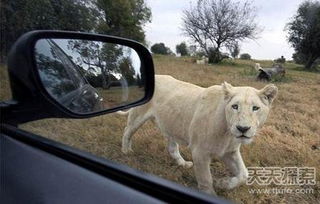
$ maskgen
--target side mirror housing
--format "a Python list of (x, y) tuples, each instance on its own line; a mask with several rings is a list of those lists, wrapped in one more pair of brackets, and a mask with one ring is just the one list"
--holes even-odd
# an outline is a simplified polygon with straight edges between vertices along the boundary
[(8, 69), (13, 99), (10, 107), (5, 107), (0, 111), (4, 113), (4, 119), (16, 124), (44, 118), (86, 118), (130, 108), (147, 102), (151, 99), (154, 89), (154, 67), (152, 57), (147, 48), (137, 42), (121, 38), (111, 36), (65, 31), (32, 31), (21, 36), (13, 46), (8, 57)]

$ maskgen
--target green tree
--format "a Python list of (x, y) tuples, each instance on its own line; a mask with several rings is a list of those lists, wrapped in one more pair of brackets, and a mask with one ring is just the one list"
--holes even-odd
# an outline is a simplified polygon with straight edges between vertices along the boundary
[(144, 0), (97, 0), (96, 4), (99, 10), (102, 15), (99, 17), (99, 21), (97, 29), (97, 32), (104, 34), (113, 35), (132, 39), (140, 42), (145, 43), (145, 33), (143, 27), (147, 22), (151, 22), (151, 11), (149, 7), (145, 4)]
[(168, 55), (172, 54), (172, 50), (171, 52), (170, 48), (166, 47), (164, 43), (155, 43), (155, 44), (151, 46), (151, 49), (152, 53), (157, 54)]
[(0, 63), (4, 61), (9, 50), (12, 45), (22, 34), (32, 30), (52, 29), (55, 30), (68, 30), (90, 32), (95, 32), (129, 38), (145, 43), (145, 34), (143, 29), (144, 23), (151, 21), (151, 9), (146, 5), (144, 0), (119, 0), (115, 1), (111, 0), (2, 0), (0, 5), (1, 13), (0, 17), (1, 31), (1, 54)]
[(126, 79), (129, 85), (135, 85), (135, 84), (137, 80), (135, 78), (135, 73), (131, 58), (129, 57), (123, 57), (119, 63), (119, 67), (121, 75)]
[(185, 42), (183, 42), (177, 45), (176, 46), (176, 52), (182, 56), (188, 56), (189, 54), (189, 52), (187, 46)]
[(295, 58), (305, 65), (305, 69), (315, 69), (316, 66), (314, 66), (317, 59), (320, 58), (320, 1), (304, 1), (299, 7), (296, 14), (293, 18), (291, 22), (289, 22), (286, 26), (288, 33), (288, 40), (294, 48), (296, 53)]
[(251, 55), (247, 53), (244, 53), (240, 55), (240, 59), (249, 60), (251, 60)]
[(292, 57), (295, 63), (300, 64), (305, 64), (306, 60), (305, 61), (305, 56), (304, 56), (300, 53), (296, 53), (298, 52), (294, 53), (293, 52)]
[(1, 14), (0, 23), (2, 27), (1, 34), (1, 62), (3, 62), (12, 44), (24, 33), (33, 30), (53, 29), (60, 30), (92, 31), (94, 28), (96, 20), (97, 12), (94, 8), (90, 8), (86, 6), (86, 0), (9, 0), (5, 0), (0, 3)]
[(119, 46), (115, 44), (107, 43), (103, 43), (95, 41), (75, 40), (70, 40), (68, 43), (69, 48), (77, 53), (81, 56), (75, 61), (81, 66), (86, 65), (88, 66), (88, 72), (92, 69), (95, 73), (99, 73), (100, 77), (102, 81), (102, 89), (108, 89), (111, 81), (112, 81), (112, 73), (120, 73), (119, 67), (117, 63), (123, 54), (122, 46)]

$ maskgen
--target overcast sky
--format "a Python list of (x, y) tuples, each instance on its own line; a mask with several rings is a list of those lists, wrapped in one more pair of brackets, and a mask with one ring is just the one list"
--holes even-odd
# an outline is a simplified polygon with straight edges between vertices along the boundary
[[(248, 53), (255, 59), (273, 59), (278, 58), (283, 55), (286, 59), (291, 59), (293, 51), (286, 39), (286, 31), (284, 31), (285, 25), (296, 12), (299, 5), (304, 0), (252, 0), (257, 9), (257, 22), (264, 29), (257, 40), (249, 40), (241, 43), (241, 53)], [(155, 43), (163, 42), (167, 46), (173, 51), (175, 52), (175, 45), (185, 40), (189, 45), (191, 40), (182, 35), (181, 26), (182, 28), (182, 10), (190, 8), (190, 4), (194, 5), (197, 0), (146, 0), (147, 4), (151, 7), (152, 13), (152, 23), (146, 24), (146, 37), (149, 44), (152, 45)]]

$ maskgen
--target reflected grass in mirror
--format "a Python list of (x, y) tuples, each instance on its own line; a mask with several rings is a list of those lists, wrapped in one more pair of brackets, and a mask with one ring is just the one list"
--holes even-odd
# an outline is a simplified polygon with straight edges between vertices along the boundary
[[(122, 105), (126, 105), (127, 103), (131, 103), (135, 102), (137, 98), (143, 98), (145, 94), (144, 88), (143, 87), (135, 86), (130, 86), (129, 88), (128, 86), (128, 90), (127, 94), (118, 94), (122, 92), (121, 87), (113, 87), (109, 89), (103, 89), (101, 88), (97, 89), (102, 98), (105, 99), (103, 103), (104, 107), (104, 109), (109, 109), (116, 106)], [(119, 101), (124, 101), (124, 103), (123, 104), (119, 104)]]

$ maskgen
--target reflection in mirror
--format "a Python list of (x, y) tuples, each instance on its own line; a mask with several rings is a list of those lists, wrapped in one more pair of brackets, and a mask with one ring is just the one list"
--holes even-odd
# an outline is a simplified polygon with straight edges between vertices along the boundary
[(145, 88), (144, 73), (139, 56), (134, 49), (121, 45), (108, 43), (97, 41), (66, 39), (42, 39), (37, 41), (35, 48), (35, 57), (38, 71), (44, 87), (51, 96), (62, 105), (71, 111), (80, 114), (92, 113), (125, 105), (127, 105), (142, 99), (145, 95)]

